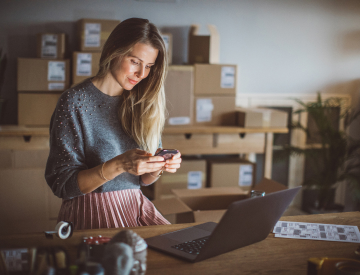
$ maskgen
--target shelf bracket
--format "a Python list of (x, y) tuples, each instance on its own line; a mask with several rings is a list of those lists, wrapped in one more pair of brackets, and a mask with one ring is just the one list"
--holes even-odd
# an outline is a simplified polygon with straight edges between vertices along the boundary
[(23, 137), (25, 142), (30, 142), (32, 136), (30, 135), (24, 135)]
[(184, 134), (186, 139), (189, 140), (187, 139), (191, 139), (192, 135), (191, 133), (186, 133)]

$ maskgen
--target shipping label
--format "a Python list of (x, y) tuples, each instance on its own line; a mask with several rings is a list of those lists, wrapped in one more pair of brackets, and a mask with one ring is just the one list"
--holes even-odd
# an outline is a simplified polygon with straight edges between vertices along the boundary
[(214, 108), (211, 98), (206, 98), (204, 99), (197, 99), (196, 104), (196, 121), (199, 122), (207, 122), (211, 121), (212, 117), (212, 112)]
[(200, 189), (202, 186), (202, 172), (200, 171), (191, 171), (189, 172), (188, 173), (188, 189)]
[(253, 165), (249, 164), (250, 165), (240, 165), (239, 172), (239, 186), (251, 186), (253, 181)]
[(169, 48), (170, 40), (170, 36), (168, 35), (162, 35), (162, 39), (163, 39), (165, 44), (166, 52), (168, 52)]
[(76, 75), (79, 76), (91, 76), (92, 74), (92, 54), (90, 53), (78, 53), (77, 56), (77, 62)]
[(65, 83), (49, 83), (48, 86), (48, 90), (65, 90)]
[(27, 273), (27, 271), (29, 271), (30, 266), (28, 249), (25, 248), (21, 249), (12, 249), (4, 250), (0, 251), (1, 254), (2, 252), (2, 257), (5, 263), (8, 272), (23, 272), (20, 274)]
[(235, 86), (235, 67), (229, 66), (222, 66), (221, 71), (221, 88), (234, 88)]
[(84, 33), (85, 31), (84, 47), (100, 47), (101, 37), (101, 24), (99, 23), (86, 23)]
[(66, 66), (64, 61), (49, 61), (48, 64), (48, 81), (65, 81), (65, 66)]
[(44, 58), (57, 58), (57, 47), (58, 37), (57, 35), (43, 34), (41, 40), (41, 57)]
[(170, 117), (168, 121), (170, 125), (183, 125), (190, 124), (190, 117)]

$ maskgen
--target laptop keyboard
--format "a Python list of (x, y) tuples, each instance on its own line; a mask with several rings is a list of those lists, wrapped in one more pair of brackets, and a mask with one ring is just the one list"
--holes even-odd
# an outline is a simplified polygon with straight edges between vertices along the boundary
[(182, 251), (187, 253), (196, 255), (199, 254), (200, 251), (203, 246), (207, 240), (208, 240), (209, 236), (203, 238), (197, 239), (179, 244), (172, 246), (171, 247)]

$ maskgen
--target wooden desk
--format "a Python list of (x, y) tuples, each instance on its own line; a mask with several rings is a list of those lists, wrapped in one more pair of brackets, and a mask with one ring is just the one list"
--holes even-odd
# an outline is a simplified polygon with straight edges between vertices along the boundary
[[(307, 266), (307, 260), (312, 257), (326, 257), (351, 258), (356, 259), (354, 252), (359, 245), (354, 243), (333, 242), (276, 238), (271, 232), (264, 241), (223, 254), (206, 260), (201, 262), (192, 264), (170, 256), (148, 249), (148, 266), (147, 275), (178, 274), (281, 274), (302, 275), (306, 274)], [(42, 245), (62, 245), (67, 247), (73, 260), (76, 255), (76, 245), (79, 244), (82, 236), (96, 236), (100, 234), (104, 236), (112, 236), (117, 233), (120, 229), (103, 229), (99, 230), (76, 231), (72, 238), (63, 241), (59, 239), (49, 240), (41, 233), (6, 236), (0, 237), (0, 248), (13, 248), (32, 247)], [(280, 220), (292, 221), (334, 224), (353, 225), (360, 226), (360, 212), (348, 212), (348, 213), (316, 215), (293, 216), (283, 217)], [(144, 238), (150, 237), (190, 226), (191, 224), (178, 224), (174, 225), (155, 226), (131, 228), (137, 233)]]

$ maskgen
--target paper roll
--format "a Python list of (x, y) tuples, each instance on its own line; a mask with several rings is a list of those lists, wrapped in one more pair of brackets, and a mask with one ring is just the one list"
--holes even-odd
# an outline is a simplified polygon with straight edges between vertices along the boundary
[(56, 234), (60, 239), (65, 239), (69, 238), (72, 234), (73, 229), (70, 223), (62, 221), (58, 223), (55, 228)]

